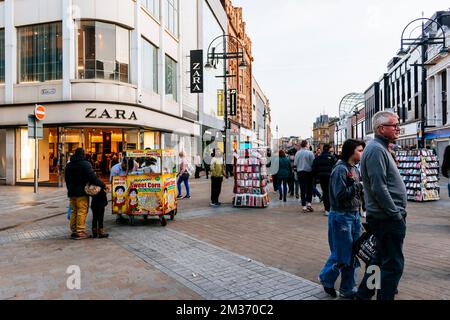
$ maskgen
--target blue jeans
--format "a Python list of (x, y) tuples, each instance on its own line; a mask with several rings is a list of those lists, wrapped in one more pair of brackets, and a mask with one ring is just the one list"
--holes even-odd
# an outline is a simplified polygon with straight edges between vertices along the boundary
[(341, 212), (331, 211), (328, 218), (328, 238), (330, 250), (330, 255), (319, 275), (320, 282), (327, 288), (333, 288), (338, 276), (341, 275), (340, 293), (346, 296), (350, 295), (356, 292), (356, 268), (359, 267), (359, 261), (353, 257), (353, 244), (361, 235), (361, 224), (359, 212)]
[(184, 183), (186, 190), (186, 196), (189, 197), (190, 195), (190, 190), (188, 181), (189, 179), (189, 175), (185, 174), (179, 176), (177, 183), (178, 197), (181, 197), (181, 185), (184, 181)]

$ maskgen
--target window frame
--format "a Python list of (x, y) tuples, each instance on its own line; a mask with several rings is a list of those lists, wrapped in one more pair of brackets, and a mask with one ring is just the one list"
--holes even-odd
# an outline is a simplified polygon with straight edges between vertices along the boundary
[[(17, 27), (17, 81), (19, 84), (28, 83), (40, 83), (52, 81), (59, 81), (63, 79), (63, 34), (62, 21), (51, 21), (53, 22), (48, 22)], [(56, 43), (52, 43), (55, 45), (55, 49), (58, 50), (58, 40), (60, 47), (59, 51), (60, 61), (52, 62), (57, 69), (54, 74), (55, 74), (55, 78), (48, 78), (53, 73), (47, 72), (48, 64), (39, 67), (43, 69), (43, 72), (39, 72), (35, 70), (26, 74), (27, 77), (22, 72), (23, 65), (22, 50), (22, 31), (27, 31), (27, 29), (36, 36), (38, 32), (34, 28), (46, 26), (50, 26), (51, 25), (58, 25), (56, 30), (57, 32), (55, 37)], [(39, 52), (36, 53), (34, 49), (37, 45), (38, 40), (33, 39), (31, 43), (33, 51), (32, 50), (31, 60), (35, 60), (34, 55), (39, 55)], [(38, 78), (40, 74), (44, 74), (43, 79)], [(48, 48), (44, 47), (50, 43), (45, 43), (43, 50)], [(32, 68), (37, 68), (40, 66), (35, 66)], [(42, 39), (40, 39), (42, 45), (43, 44)], [(31, 78), (33, 79), (24, 79), (26, 78)], [(59, 34), (59, 40), (57, 39)]]
[[(131, 30), (116, 23), (92, 19), (84, 19), (79, 22), (78, 27), (75, 31), (76, 32), (75, 36), (76, 40), (75, 47), (76, 77), (79, 80), (91, 80), (110, 81), (118, 83), (131, 84)], [(109, 79), (96, 76), (102, 72), (104, 73), (109, 71), (103, 68), (102, 70), (97, 68), (97, 62), (103, 63), (103, 61), (97, 59), (98, 52), (97, 51), (97, 40), (95, 40), (94, 49), (94, 69), (90, 69), (86, 68), (86, 54), (85, 50), (83, 59), (84, 63), (84, 77), (79, 76), (81, 72), (80, 65), (79, 47), (80, 45), (79, 33), (82, 29), (84, 23), (93, 23), (94, 29), (94, 38), (97, 39), (97, 28), (99, 24), (108, 25), (108, 27), (114, 26), (114, 45), (111, 46), (110, 50), (114, 49), (114, 68), (112, 72), (114, 79)], [(127, 33), (128, 49), (127, 55), (128, 65), (118, 60), (120, 55), (118, 49), (120, 41), (119, 37), (120, 33), (118, 28), (123, 29)], [(92, 70), (94, 77), (86, 77), (87, 70)], [(127, 74), (121, 72), (123, 66), (127, 65)], [(86, 41), (84, 38), (83, 46), (86, 47)], [(126, 76), (126, 81), (123, 81), (123, 76)]]
[(143, 75), (145, 74), (144, 65), (144, 52), (145, 54), (144, 47), (145, 43), (146, 43), (155, 50), (153, 52), (153, 57), (154, 61), (152, 61), (154, 73), (153, 73), (151, 78), (152, 84), (152, 88), (149, 88), (145, 86), (144, 76), (142, 76), (142, 88), (146, 90), (149, 90), (157, 94), (159, 94), (159, 72), (158, 68), (159, 62), (159, 52), (160, 48), (157, 47), (157, 46), (147, 39), (145, 37), (141, 36), (142, 46), (141, 66), (142, 70), (141, 70)]
[(165, 0), (166, 4), (165, 9), (165, 27), (171, 34), (177, 38), (179, 37), (179, 0)]
[[(178, 69), (177, 71), (178, 64), (174, 59), (169, 56), (169, 55), (165, 54), (165, 96), (172, 96), (172, 99), (176, 102), (178, 102), (178, 80)], [(168, 69), (170, 65), (173, 73), (170, 80), (172, 80), (173, 81), (172, 86), (172, 92), (168, 92), (169, 79), (168, 74)]]

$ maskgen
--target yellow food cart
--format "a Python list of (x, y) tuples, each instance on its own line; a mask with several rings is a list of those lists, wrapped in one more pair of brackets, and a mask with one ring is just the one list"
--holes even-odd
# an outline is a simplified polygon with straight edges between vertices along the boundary
[(177, 192), (176, 175), (178, 170), (177, 153), (173, 150), (134, 150), (125, 152), (126, 160), (133, 159), (134, 163), (134, 168), (128, 171), (126, 176), (113, 176), (111, 189), (112, 195), (112, 214), (124, 214), (129, 216), (130, 223), (133, 225), (135, 216), (142, 216), (145, 220), (150, 216), (159, 217), (162, 226), (166, 226), (167, 222), (165, 216), (168, 215), (172, 221), (177, 213), (177, 204), (176, 200)]

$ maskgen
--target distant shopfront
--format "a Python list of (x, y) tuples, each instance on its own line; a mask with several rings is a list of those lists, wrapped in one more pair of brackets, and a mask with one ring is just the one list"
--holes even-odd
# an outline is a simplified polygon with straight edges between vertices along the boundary
[(426, 142), (426, 146), (434, 150), (438, 156), (440, 163), (443, 161), (443, 157), (444, 153), (446, 147), (450, 145), (450, 127), (443, 127), (433, 130), (427, 131), (425, 135)]
[[(192, 158), (198, 150), (199, 126), (192, 122), (165, 114), (142, 108), (125, 105), (112, 105), (95, 103), (87, 105), (82, 103), (71, 103), (67, 104), (47, 104), (47, 117), (44, 122), (44, 137), (38, 143), (39, 182), (43, 184), (58, 185), (62, 186), (63, 181), (64, 167), (77, 147), (85, 148), (86, 156), (91, 162), (98, 175), (106, 179), (113, 164), (121, 160), (121, 153), (126, 150), (149, 148), (153, 149), (172, 148), (178, 151), (183, 150)], [(27, 106), (2, 107), (2, 112), (5, 116), (0, 119), (1, 141), (0, 146), (14, 143), (14, 160), (10, 159), (4, 155), (0, 162), (2, 167), (0, 172), (5, 177), (9, 172), (9, 183), (26, 184), (33, 182), (34, 158), (34, 139), (28, 139), (28, 130), (25, 124), (26, 115), (32, 112), (32, 107)], [(10, 179), (13, 170), (15, 179)], [(8, 131), (9, 135), (4, 133)]]

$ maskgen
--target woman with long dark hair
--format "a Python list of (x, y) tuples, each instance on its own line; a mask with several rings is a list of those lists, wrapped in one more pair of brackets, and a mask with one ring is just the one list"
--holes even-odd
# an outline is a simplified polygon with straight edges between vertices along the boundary
[(355, 281), (355, 270), (359, 265), (358, 260), (353, 258), (353, 245), (358, 240), (361, 235), (361, 229), (360, 210), (362, 201), (363, 187), (360, 174), (356, 166), (360, 160), (364, 149), (364, 142), (352, 139), (349, 139), (343, 143), (342, 152), (342, 158), (336, 165), (331, 173), (329, 186), (331, 210), (328, 219), (328, 239), (330, 250), (330, 255), (319, 275), (319, 279), (323, 286), (326, 293), (333, 297), (337, 296), (334, 286), (337, 279), (341, 274), (341, 279), (339, 291), (340, 297), (345, 298), (353, 298), (356, 292)]
[[(447, 146), (444, 152), (444, 158), (442, 164), (442, 174), (447, 178), (449, 178), (450, 170), (450, 145), (448, 146)], [(449, 179), (448, 188), (448, 194), (450, 198), (450, 181)]]

